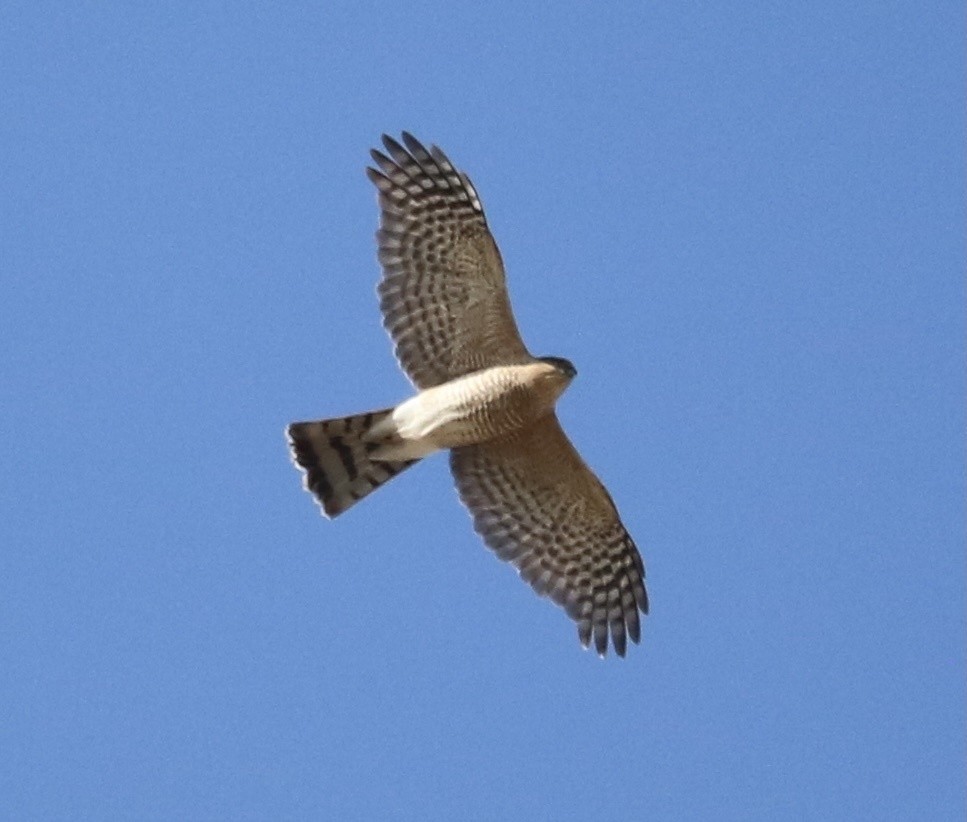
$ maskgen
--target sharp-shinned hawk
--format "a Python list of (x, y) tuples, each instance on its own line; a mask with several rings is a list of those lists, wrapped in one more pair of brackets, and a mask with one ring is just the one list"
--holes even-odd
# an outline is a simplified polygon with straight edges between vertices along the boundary
[(381, 216), (377, 239), (383, 277), (378, 289), (384, 324), (393, 340), (399, 362), (419, 392), (396, 407), (347, 417), (291, 424), (287, 430), (293, 460), (305, 473), (304, 486), (317, 498), (326, 516), (334, 517), (427, 454), (449, 448), (450, 465), (460, 497), (472, 515), (475, 529), (499, 557), (512, 563), (535, 591), (556, 601), (577, 624), (580, 641), (605, 656), (609, 635), (616, 654), (625, 655), (626, 638), (640, 642), (639, 613), (649, 612), (642, 560), (609, 494), (569, 441), (555, 415), (555, 403), (577, 372), (570, 362), (559, 357), (532, 357), (521, 339), (509, 302), (503, 265), (474, 186), (438, 147), (427, 148), (404, 131), (401, 143), (384, 135), (385, 152), (371, 151), (376, 167), (366, 170), (378, 193)]

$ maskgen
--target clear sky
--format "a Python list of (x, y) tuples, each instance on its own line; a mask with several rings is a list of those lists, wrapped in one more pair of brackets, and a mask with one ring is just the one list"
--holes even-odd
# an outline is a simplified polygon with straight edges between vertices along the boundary
[[(965, 809), (964, 348), (964, 15), (962, 2), (819, 3), (331, 3), (7, 4), (0, 27), (0, 811), (3, 819), (335, 819), (962, 820)], [(404, 129), (441, 146), (474, 178), (505, 260), (518, 321), (533, 352), (569, 357), (580, 372), (558, 409), (570, 436), (610, 489), (645, 559), (653, 611), (625, 661), (581, 651), (572, 623), (481, 545), (456, 497), (443, 455), (426, 460), (335, 522), (324, 521), (287, 458), (285, 423), (383, 407), (409, 395), (377, 314), (376, 200), (362, 170), (381, 133)]]

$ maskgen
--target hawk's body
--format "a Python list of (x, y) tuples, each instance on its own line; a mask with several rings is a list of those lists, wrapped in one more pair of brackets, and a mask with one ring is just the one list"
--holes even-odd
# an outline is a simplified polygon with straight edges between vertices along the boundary
[(337, 515), (420, 458), (441, 449), (451, 449), (451, 466), (461, 498), (473, 516), (476, 529), (501, 558), (511, 561), (537, 592), (551, 596), (578, 623), (579, 637), (586, 647), (593, 637), (597, 652), (605, 654), (609, 635), (617, 654), (624, 655), (627, 636), (637, 643), (640, 635), (639, 611), (647, 613), (643, 563), (609, 495), (572, 446), (554, 415), (554, 404), (576, 373), (568, 361), (555, 357), (534, 358), (524, 346), (511, 312), (500, 255), (488, 229), (478, 195), (469, 180), (435, 147), (428, 150), (404, 132), (405, 148), (390, 137), (383, 137), (389, 156), (373, 151), (379, 169), (367, 170), (380, 194), (381, 226), (377, 236), (384, 277), (379, 287), (381, 309), (401, 364), (420, 391), (397, 407), (344, 418), (291, 424), (288, 431), (294, 461), (306, 472), (306, 487), (316, 495), (328, 517)]
[(569, 382), (569, 377), (551, 364), (539, 361), (523, 365), (493, 366), (422, 391), (396, 408), (383, 425), (374, 427), (374, 436), (394, 435), (402, 441), (399, 447), (384, 446), (376, 450), (374, 457), (405, 459), (422, 457), (433, 451), (475, 444), (508, 435), (546, 415)]

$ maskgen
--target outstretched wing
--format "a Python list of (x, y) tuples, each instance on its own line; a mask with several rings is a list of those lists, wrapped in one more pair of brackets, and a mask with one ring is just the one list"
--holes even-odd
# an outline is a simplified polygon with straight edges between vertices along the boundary
[(401, 143), (384, 134), (385, 154), (375, 149), (370, 153), (379, 169), (367, 168), (367, 174), (378, 189), (381, 218), (377, 234), (378, 254), (384, 275), (378, 289), (385, 326), (392, 337), (399, 363), (416, 386), (423, 389), (489, 366), (527, 362), (532, 359), (522, 341), (510, 307), (501, 257), (487, 226), (481, 203), (467, 175), (457, 170), (442, 151), (434, 146), (428, 149), (404, 131)]
[(614, 650), (624, 657), (627, 637), (637, 644), (640, 638), (639, 612), (648, 613), (644, 566), (636, 547), (621, 522), (610, 495), (581, 458), (552, 414), (515, 436), (455, 449), (451, 453), (451, 467), (461, 499), (473, 516), (475, 529), (500, 558), (512, 562), (526, 581), (540, 594), (549, 596), (577, 622), (580, 641), (587, 648), (592, 638), (600, 656), (607, 652), (609, 632)]

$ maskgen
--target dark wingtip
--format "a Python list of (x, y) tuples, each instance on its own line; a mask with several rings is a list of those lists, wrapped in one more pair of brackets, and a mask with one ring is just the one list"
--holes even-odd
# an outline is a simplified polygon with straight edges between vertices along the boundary
[(383, 144), (387, 151), (392, 155), (399, 152), (407, 153), (401, 144), (393, 137), (383, 133), (382, 138)]
[(611, 640), (614, 649), (618, 657), (625, 658), (627, 644), (626, 639), (625, 627), (623, 619), (618, 624), (612, 623), (611, 630)]
[(409, 132), (404, 130), (400, 133), (404, 144), (411, 154), (427, 153), (425, 148), (422, 143)]

